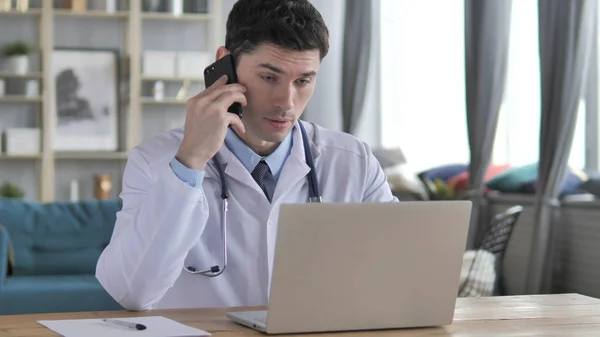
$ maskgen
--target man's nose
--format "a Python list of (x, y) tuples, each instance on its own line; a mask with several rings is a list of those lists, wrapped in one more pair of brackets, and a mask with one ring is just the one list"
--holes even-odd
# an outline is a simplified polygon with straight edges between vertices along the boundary
[(294, 99), (293, 101), (294, 90), (293, 86), (289, 85), (287, 86), (283, 86), (276, 91), (274, 99), (275, 105), (280, 109), (286, 111), (292, 110), (294, 107)]

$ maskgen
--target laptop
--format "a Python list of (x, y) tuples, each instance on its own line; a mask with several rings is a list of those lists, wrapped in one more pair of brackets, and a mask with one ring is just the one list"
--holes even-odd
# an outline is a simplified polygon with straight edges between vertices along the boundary
[(342, 204), (314, 203), (281, 205), (268, 306), (267, 311), (228, 311), (228, 317), (235, 322), (267, 334), (371, 330), (441, 326), (452, 324), (459, 286), (460, 274), (471, 213), (471, 201), (415, 201), (417, 202)]

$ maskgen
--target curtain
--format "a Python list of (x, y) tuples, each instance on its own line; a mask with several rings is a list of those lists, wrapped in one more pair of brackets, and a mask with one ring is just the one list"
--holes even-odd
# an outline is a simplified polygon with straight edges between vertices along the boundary
[[(599, 122), (598, 113), (599, 104), (598, 106), (598, 26), (597, 23), (593, 33), (592, 44), (592, 48), (588, 65), (586, 89), (585, 93), (586, 113), (585, 123), (586, 127), (586, 136), (585, 134), (586, 143), (595, 144), (599, 144), (598, 129)], [(600, 170), (597, 151), (590, 151), (586, 153), (585, 168), (585, 172), (594, 172)]]
[(343, 131), (351, 134), (355, 133), (362, 113), (366, 94), (371, 50), (372, 8), (373, 5), (371, 0), (346, 0), (343, 44), (342, 67), (342, 109)]
[(507, 66), (512, 0), (465, 0), (465, 59), (466, 81), (466, 100), (468, 133), (470, 152), (469, 179), (470, 198), (473, 202), (472, 219), (467, 244), (467, 249), (472, 249), (477, 245), (488, 217), (482, 212), (484, 208), (483, 181), (491, 159), (495, 138), (499, 112), (503, 97), (506, 76)]
[(558, 199), (567, 171), (567, 165), (574, 133), (579, 102), (585, 91), (589, 61), (593, 44), (596, 13), (596, 0), (538, 0), (539, 26), (539, 46), (541, 78), (541, 109), (540, 152), (535, 207), (535, 218), (526, 287), (528, 294), (550, 292), (553, 261), (554, 241), (553, 218), (557, 215), (559, 203)]

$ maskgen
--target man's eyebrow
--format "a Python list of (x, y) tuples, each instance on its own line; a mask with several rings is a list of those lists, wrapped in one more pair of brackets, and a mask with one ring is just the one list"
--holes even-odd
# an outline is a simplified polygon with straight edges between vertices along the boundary
[[(267, 63), (262, 63), (257, 66), (260, 67), (268, 69), (274, 72), (279, 74), (283, 74), (285, 72), (284, 71), (277, 67), (271, 64)], [(312, 71), (301, 74), (304, 77), (309, 77), (314, 76), (317, 74), (316, 71)]]

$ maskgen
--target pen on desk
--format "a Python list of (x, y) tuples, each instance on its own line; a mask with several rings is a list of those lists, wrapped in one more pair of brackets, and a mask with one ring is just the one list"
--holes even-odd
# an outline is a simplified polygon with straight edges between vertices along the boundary
[(135, 330), (145, 330), (146, 326), (142, 324), (123, 321), (112, 319), (103, 319), (104, 322), (124, 327), (129, 328)]

